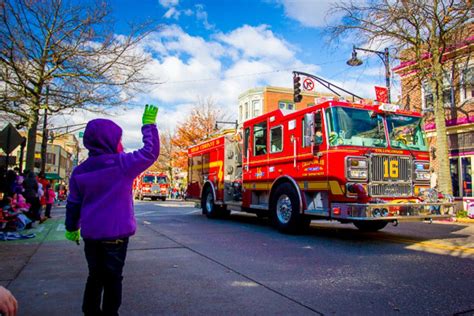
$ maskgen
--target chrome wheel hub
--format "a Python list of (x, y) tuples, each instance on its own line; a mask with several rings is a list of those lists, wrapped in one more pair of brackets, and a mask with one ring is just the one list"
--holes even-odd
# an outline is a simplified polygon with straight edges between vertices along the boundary
[(287, 224), (290, 221), (292, 213), (292, 206), (290, 198), (286, 195), (284, 194), (279, 197), (279, 198), (277, 202), (276, 209), (277, 216), (279, 221), (283, 224)]

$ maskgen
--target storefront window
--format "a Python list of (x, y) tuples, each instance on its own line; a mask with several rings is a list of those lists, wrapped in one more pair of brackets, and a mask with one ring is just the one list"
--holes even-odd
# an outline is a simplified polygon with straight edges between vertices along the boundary
[(462, 189), (463, 197), (471, 197), (473, 196), (472, 191), (472, 161), (471, 157), (462, 157), (461, 160), (461, 177)]
[(450, 167), (453, 189), (453, 195), (456, 197), (473, 197), (472, 184), (472, 162), (474, 157), (470, 156), (465, 157), (453, 158), (450, 159)]
[(459, 185), (459, 175), (458, 158), (453, 158), (451, 159), (450, 160), (450, 170), (452, 182), (453, 192), (453, 196), (458, 197), (460, 196)]

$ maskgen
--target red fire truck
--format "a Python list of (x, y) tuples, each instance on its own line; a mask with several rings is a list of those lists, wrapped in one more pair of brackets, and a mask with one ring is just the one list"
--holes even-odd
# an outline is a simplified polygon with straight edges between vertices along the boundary
[(168, 193), (169, 183), (168, 178), (165, 173), (151, 172), (146, 171), (135, 179), (133, 185), (134, 195), (135, 199), (143, 200), (145, 198), (149, 198), (152, 200), (162, 199), (160, 200), (165, 201)]
[(296, 111), (276, 110), (244, 122), (241, 133), (229, 133), (209, 140), (188, 149), (189, 166), (187, 198), (200, 200), (204, 214), (211, 218), (230, 214), (230, 210), (250, 212), (269, 217), (277, 228), (284, 232), (297, 232), (309, 225), (312, 219), (336, 220), (342, 223), (352, 223), (361, 230), (374, 231), (382, 229), (389, 223), (398, 224), (398, 221), (439, 219), (449, 217), (453, 205), (430, 188), (430, 166), (428, 148), (422, 127), (422, 116), (418, 113), (401, 110), (390, 104), (370, 105), (339, 100), (328, 100), (319, 104)]

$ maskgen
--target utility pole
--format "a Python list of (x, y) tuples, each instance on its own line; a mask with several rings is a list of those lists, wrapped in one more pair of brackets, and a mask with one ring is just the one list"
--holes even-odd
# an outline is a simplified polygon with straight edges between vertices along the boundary
[(46, 88), (46, 96), (44, 109), (43, 130), (42, 134), (41, 153), (41, 165), (40, 172), (44, 174), (45, 172), (45, 168), (47, 156), (47, 148), (48, 132), (47, 125), (49, 101), (49, 84)]

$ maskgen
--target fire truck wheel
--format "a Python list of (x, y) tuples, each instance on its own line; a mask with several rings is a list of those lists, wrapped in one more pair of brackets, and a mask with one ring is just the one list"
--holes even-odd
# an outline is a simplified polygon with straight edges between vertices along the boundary
[(151, 197), (152, 202), (153, 201), (156, 201), (158, 199), (155, 197)]
[(161, 199), (163, 202), (166, 201), (166, 197), (162, 197)]
[(139, 198), (139, 200), (143, 201), (144, 199), (143, 195), (140, 195)]
[(272, 204), (271, 213), (272, 213), (273, 221), (278, 230), (285, 233), (299, 233), (304, 231), (304, 229), (308, 227), (310, 223), (310, 219), (303, 216), (299, 211), (299, 201), (297, 193), (291, 184), (287, 183), (283, 183), (276, 189)]
[(386, 221), (356, 221), (352, 223), (359, 229), (359, 230), (367, 232), (374, 232), (382, 229), (389, 223)]
[(217, 216), (217, 208), (214, 202), (214, 199), (211, 188), (208, 186), (205, 190), (201, 202), (203, 214), (204, 214), (209, 218), (216, 218)]

